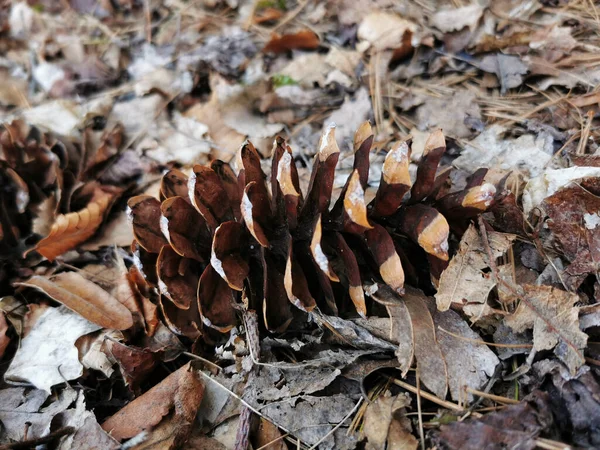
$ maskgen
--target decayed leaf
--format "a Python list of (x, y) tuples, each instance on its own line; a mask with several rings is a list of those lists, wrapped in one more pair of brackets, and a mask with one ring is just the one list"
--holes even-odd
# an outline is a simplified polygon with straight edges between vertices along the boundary
[[(462, 237), (458, 252), (452, 259), (448, 267), (441, 275), (438, 290), (435, 296), (439, 311), (447, 311), (453, 302), (464, 306), (463, 310), (468, 315), (477, 317), (487, 313), (486, 304), (489, 293), (496, 283), (491, 273), (484, 272), (485, 269), (489, 269), (489, 261), (480, 235), (472, 224)], [(516, 235), (493, 232), (488, 232), (489, 244), (495, 258), (502, 256), (508, 249)]]
[(313, 31), (307, 30), (303, 30), (295, 33), (280, 35), (276, 33), (272, 35), (270, 40), (263, 49), (263, 52), (268, 53), (281, 53), (296, 49), (304, 49), (309, 50), (316, 49), (319, 45), (320, 42), (318, 36)]
[(120, 444), (105, 432), (98, 423), (93, 412), (86, 409), (85, 397), (82, 389), (78, 394), (75, 407), (64, 411), (60, 416), (60, 422), (62, 426), (71, 426), (75, 429), (74, 433), (68, 435), (62, 438), (58, 446), (58, 450), (74, 450), (88, 448), (96, 448), (106, 450), (116, 450), (120, 448)]
[(40, 241), (36, 247), (37, 252), (50, 260), (52, 260), (69, 250), (84, 242), (92, 236), (103, 222), (106, 214), (116, 197), (116, 193), (103, 190), (98, 188), (88, 205), (80, 211), (58, 216), (51, 229), (49, 235)]
[(111, 356), (113, 360), (118, 363), (125, 383), (128, 384), (133, 392), (138, 392), (140, 384), (155, 366), (156, 362), (156, 355), (149, 349), (130, 346), (123, 344), (114, 340), (108, 340), (105, 345), (107, 354)]
[(549, 220), (546, 222), (563, 254), (570, 263), (566, 270), (565, 282), (575, 290), (584, 280), (588, 274), (595, 274), (600, 268), (600, 199), (598, 195), (600, 191), (599, 178), (585, 178), (579, 182), (563, 188), (554, 194), (546, 198), (542, 204)]
[(19, 442), (25, 439), (25, 432), (29, 440), (41, 437), (49, 433), (51, 423), (55, 416), (67, 409), (77, 396), (77, 392), (73, 389), (66, 389), (59, 391), (53, 401), (46, 406), (43, 406), (51, 393), (37, 389), (30, 389), (22, 387), (0, 389), (0, 421), (3, 426), (3, 435), (14, 441)]
[(576, 294), (548, 286), (523, 285), (524, 297), (527, 301), (521, 301), (516, 311), (505, 319), (505, 323), (517, 332), (522, 332), (528, 329), (533, 329), (533, 348), (539, 351), (554, 349), (555, 354), (567, 365), (573, 375), (585, 361), (583, 351), (587, 342), (587, 335), (579, 329), (579, 308), (573, 305), (580, 300)]
[(172, 430), (178, 441), (184, 442), (188, 435), (190, 426), (193, 422), (202, 399), (204, 389), (196, 369), (192, 368), (191, 364), (187, 364), (170, 375), (157, 385), (127, 405), (114, 415), (110, 417), (102, 424), (102, 428), (118, 441), (130, 438), (144, 431), (149, 431), (161, 422), (172, 412), (168, 419), (176, 421), (178, 426)]
[(541, 204), (546, 198), (555, 193), (562, 188), (579, 179), (590, 177), (600, 177), (600, 168), (596, 167), (572, 167), (564, 169), (547, 170), (538, 176), (529, 180), (523, 191), (523, 209), (525, 214), (529, 214), (533, 209)]
[(133, 324), (131, 312), (118, 300), (94, 283), (86, 279), (76, 272), (65, 272), (54, 276), (51, 280), (36, 275), (20, 285), (38, 289), (53, 299), (61, 303), (90, 321), (104, 328), (123, 330), (130, 328)]
[(365, 415), (363, 430), (368, 441), (365, 448), (369, 450), (383, 450), (387, 449), (410, 450), (415, 450), (418, 446), (418, 441), (411, 433), (411, 428), (410, 421), (404, 416), (406, 407), (410, 405), (410, 398), (407, 394), (395, 396), (390, 395), (387, 391), (385, 395), (380, 396), (373, 402), (368, 405)]
[(319, 444), (319, 449), (330, 450), (340, 448), (352, 448), (350, 445), (355, 443), (357, 437), (347, 434), (348, 421), (331, 434), (332, 429), (339, 424), (354, 406), (354, 400), (342, 394), (336, 394), (328, 397), (304, 396), (296, 402), (277, 402), (264, 406), (261, 411), (266, 417), (286, 428), (292, 430), (298, 430), (295, 434), (304, 442), (310, 445), (316, 444), (319, 440), (328, 435), (326, 439)]
[(551, 429), (555, 426), (547, 395), (536, 390), (528, 399), (516, 405), (512, 405), (500, 411), (491, 413), (477, 419), (470, 419), (442, 426), (441, 431), (436, 437), (436, 442), (444, 448), (455, 450), (470, 448), (474, 449), (493, 448), (516, 448), (526, 450), (532, 450), (537, 447), (535, 438), (543, 431)]
[(21, 346), (16, 353), (4, 377), (8, 383), (20, 385), (32, 385), (49, 393), (52, 386), (80, 377), (83, 372), (83, 367), (78, 358), (78, 351), (75, 345), (76, 340), (86, 334), (97, 331), (100, 327), (90, 322), (78, 314), (72, 312), (67, 308), (63, 306), (57, 308), (47, 308), (30, 331), (21, 342)]
[(445, 398), (445, 390), (448, 385), (452, 399), (458, 401), (465, 400), (464, 386), (476, 389), (480, 389), (494, 373), (499, 360), (485, 344), (475, 344), (481, 339), (455, 311), (436, 311), (433, 299), (414, 289), (408, 287), (405, 296), (400, 297), (388, 288), (380, 285), (375, 292), (369, 294), (374, 300), (386, 306), (390, 317), (387, 321), (390, 341), (398, 344), (396, 354), (404, 377), (416, 359), (419, 369), (419, 374), (424, 385), (441, 398)]
[[(494, 375), (496, 368), (500, 361), (494, 352), (489, 348), (478, 334), (454, 311), (431, 311), (436, 328), (436, 336), (447, 365), (449, 389), (452, 398), (456, 401), (464, 401), (465, 397), (471, 402), (473, 395), (464, 392), (464, 388), (481, 389), (489, 379)], [(430, 302), (429, 306), (433, 309), (434, 305)]]

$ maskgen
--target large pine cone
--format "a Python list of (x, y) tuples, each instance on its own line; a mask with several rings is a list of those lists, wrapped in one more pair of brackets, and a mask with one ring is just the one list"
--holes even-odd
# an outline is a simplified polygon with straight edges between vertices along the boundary
[(250, 142), (243, 143), (238, 158), (238, 176), (227, 163), (214, 160), (210, 167), (196, 165), (189, 179), (179, 170), (170, 170), (162, 179), (160, 201), (150, 196), (140, 196), (129, 199), (129, 209), (136, 239), (132, 245), (136, 262), (148, 281), (160, 290), (164, 315), (174, 330), (190, 337), (198, 337), (200, 317), (205, 325), (224, 332), (236, 325), (236, 305), (242, 292), (248, 308), (262, 311), (266, 329), (278, 332), (286, 329), (292, 319), (293, 305), (303, 311), (310, 311), (317, 306), (331, 314), (353, 310), (364, 316), (368, 311), (362, 284), (371, 280), (382, 281), (402, 295), (406, 275), (417, 281), (424, 268), (434, 284), (448, 263), (448, 242), (451, 226), (462, 230), (465, 221), (486, 210), (493, 200), (495, 188), (482, 181), (486, 171), (479, 171), (470, 178), (464, 190), (447, 195), (448, 170), (436, 176), (437, 168), (446, 148), (443, 133), (437, 130), (429, 137), (412, 186), (409, 172), (410, 142), (401, 142), (392, 146), (385, 159), (380, 185), (373, 201), (367, 204), (365, 198), (369, 169), (369, 155), (373, 141), (370, 124), (365, 123), (356, 132), (354, 140), (355, 157), (353, 171), (334, 206), (329, 210), (339, 153), (332, 126), (321, 137), (306, 197), (301, 192), (298, 174), (290, 148), (282, 138), (275, 139), (269, 181), (261, 168), (259, 154)]

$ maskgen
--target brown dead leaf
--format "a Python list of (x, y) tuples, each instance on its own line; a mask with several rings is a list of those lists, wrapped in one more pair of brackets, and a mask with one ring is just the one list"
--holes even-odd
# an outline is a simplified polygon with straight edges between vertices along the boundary
[(204, 387), (199, 378), (197, 371), (188, 363), (170, 375), (157, 385), (127, 405), (114, 415), (110, 417), (102, 424), (102, 428), (118, 441), (131, 438), (144, 431), (150, 431), (161, 422), (172, 412), (171, 418), (178, 420), (178, 426), (171, 431), (183, 442), (188, 435), (191, 423), (193, 423), (197, 411), (203, 397)]
[[(452, 259), (448, 267), (441, 275), (438, 290), (435, 296), (437, 302), (437, 306), (440, 311), (447, 311), (453, 302), (464, 306), (464, 312), (471, 317), (478, 317), (485, 314), (488, 308), (486, 303), (489, 294), (496, 284), (491, 273), (484, 271), (489, 268), (489, 263), (481, 237), (472, 224), (462, 237), (458, 252)], [(488, 232), (489, 244), (495, 258), (502, 257), (516, 237), (515, 235), (492, 232)]]
[(283, 53), (288, 51), (297, 49), (312, 50), (317, 48), (320, 42), (319, 38), (313, 31), (307, 30), (303, 30), (295, 33), (280, 35), (276, 33), (273, 33), (270, 40), (263, 49), (263, 52), (268, 53)]
[(542, 204), (549, 218), (547, 224), (566, 259), (571, 263), (566, 270), (567, 277), (567, 284), (576, 289), (584, 280), (587, 275), (597, 273), (600, 268), (600, 196), (600, 183), (596, 177), (591, 177), (563, 188), (554, 194), (546, 198)]
[(264, 450), (286, 450), (287, 447), (284, 441), (283, 436), (278, 427), (271, 422), (263, 418), (261, 418), (259, 427), (256, 434), (255, 444), (255, 448), (260, 448)]
[(553, 429), (554, 423), (547, 394), (537, 391), (524, 401), (516, 405), (512, 405), (500, 411), (485, 415), (477, 419), (469, 419), (442, 426), (440, 433), (435, 436), (436, 443), (444, 448), (455, 450), (464, 449), (483, 449), (516, 448), (526, 450), (537, 448), (535, 437), (543, 431)]
[(418, 441), (411, 433), (411, 427), (410, 420), (403, 416), (406, 412), (405, 408), (410, 406), (410, 397), (406, 394), (401, 394), (397, 396), (391, 396), (388, 391), (384, 395), (380, 396), (373, 402), (368, 405), (365, 415), (364, 429), (364, 433), (368, 441), (365, 447), (368, 450), (383, 450), (387, 449), (408, 450), (415, 450), (418, 446)]
[(4, 312), (0, 311), (0, 361), (4, 354), (4, 353), (10, 342), (10, 338), (6, 334), (8, 330), (8, 322), (6, 319)]
[(35, 288), (79, 314), (93, 323), (105, 328), (123, 330), (130, 328), (133, 324), (131, 312), (118, 300), (94, 283), (75, 272), (66, 272), (54, 276), (51, 280), (37, 275), (18, 285)]
[(144, 381), (145, 377), (150, 373), (155, 366), (156, 362), (156, 355), (149, 350), (122, 344), (114, 340), (108, 340), (106, 343), (106, 350), (118, 363), (125, 382), (129, 386), (133, 392), (138, 392), (140, 383)]
[(554, 349), (555, 354), (564, 362), (573, 374), (585, 363), (583, 352), (587, 342), (587, 335), (579, 329), (579, 308), (573, 305), (579, 301), (578, 295), (548, 286), (523, 285), (526, 302), (522, 300), (514, 313), (505, 319), (505, 323), (511, 327), (515, 332), (522, 332), (528, 329), (533, 329), (533, 343), (534, 349), (540, 351)]
[(67, 251), (72, 249), (89, 239), (96, 231), (102, 223), (108, 210), (116, 198), (117, 194), (116, 190), (110, 191), (97, 188), (92, 198), (86, 207), (79, 211), (58, 216), (51, 229), (49, 234), (37, 244), (36, 249), (41, 255), (52, 261)]

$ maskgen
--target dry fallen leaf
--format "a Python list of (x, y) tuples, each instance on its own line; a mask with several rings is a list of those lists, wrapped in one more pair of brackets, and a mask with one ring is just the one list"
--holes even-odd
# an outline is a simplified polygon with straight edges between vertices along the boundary
[(403, 47), (412, 48), (411, 41), (411, 37), (418, 27), (415, 23), (403, 18), (398, 15), (381, 11), (374, 11), (365, 16), (358, 27), (357, 34), (358, 38), (369, 43), (377, 51), (402, 48)]
[(405, 408), (410, 406), (411, 400), (407, 394), (401, 394), (397, 396), (392, 396), (387, 392), (368, 405), (365, 414), (363, 430), (368, 442), (365, 447), (368, 450), (383, 450), (387, 449), (408, 450), (416, 450), (418, 446), (418, 441), (411, 433), (411, 422), (403, 415), (406, 413)]
[(0, 311), (0, 361), (4, 354), (4, 353), (10, 342), (10, 338), (6, 334), (8, 330), (8, 322), (5, 316), (5, 312)]
[(115, 199), (117, 194), (114, 190), (110, 192), (99, 188), (97, 188), (91, 200), (87, 206), (79, 211), (58, 216), (51, 229), (49, 234), (37, 244), (36, 249), (43, 256), (52, 261), (67, 251), (72, 249), (81, 244), (91, 237), (103, 222), (105, 216)]
[(86, 409), (86, 405), (83, 390), (79, 390), (75, 406), (75, 408), (71, 408), (63, 412), (59, 417), (61, 425), (65, 427), (69, 426), (74, 427), (75, 432), (62, 438), (60, 443), (57, 448), (59, 450), (97, 449), (108, 450), (117, 450), (121, 448), (120, 444), (104, 431), (98, 423), (96, 418), (93, 412)]
[(42, 390), (19, 387), (11, 387), (0, 390), (0, 421), (3, 427), (2, 431), (3, 443), (5, 438), (18, 442), (25, 440), (25, 432), (29, 440), (44, 436), (50, 432), (51, 423), (55, 416), (67, 409), (77, 396), (77, 392), (73, 389), (64, 389), (57, 392), (53, 400), (46, 405), (50, 393)]
[[(463, 310), (468, 316), (477, 318), (488, 313), (487, 299), (490, 292), (496, 284), (493, 276), (489, 271), (489, 261), (480, 235), (472, 224), (462, 237), (458, 252), (452, 259), (448, 267), (441, 275), (438, 290), (435, 296), (439, 311), (447, 311), (453, 302), (463, 306)], [(495, 258), (502, 257), (517, 236), (494, 232), (488, 232), (489, 244)]]
[(119, 441), (133, 437), (144, 431), (150, 432), (154, 427), (158, 425), (168, 416), (167, 420), (176, 424), (175, 428), (171, 430), (174, 436), (179, 443), (185, 442), (203, 396), (204, 388), (196, 369), (193, 368), (191, 364), (187, 364), (176, 371), (141, 396), (134, 400), (104, 422), (101, 427), (114, 438)]
[(548, 286), (523, 285), (524, 296), (514, 313), (506, 318), (505, 323), (511, 327), (515, 332), (522, 332), (528, 329), (533, 329), (533, 343), (534, 349), (540, 351), (554, 349), (555, 354), (564, 362), (573, 374), (585, 363), (583, 352), (587, 342), (587, 335), (579, 329), (579, 308), (573, 305), (580, 300), (578, 295)]
[(131, 312), (118, 300), (94, 283), (86, 279), (77, 272), (65, 272), (52, 277), (52, 280), (36, 275), (20, 285), (38, 289), (53, 299), (61, 303), (90, 321), (104, 328), (123, 330), (130, 328), (133, 324)]
[(21, 342), (21, 346), (17, 351), (4, 377), (5, 381), (11, 384), (22, 385), (32, 385), (49, 393), (51, 392), (51, 387), (80, 377), (83, 372), (83, 367), (78, 358), (78, 351), (75, 345), (76, 340), (86, 334), (96, 331), (101, 328), (65, 307), (56, 308), (47, 308), (35, 323), (30, 331)]
[(318, 36), (313, 31), (307, 30), (303, 30), (295, 33), (280, 35), (276, 33), (273, 33), (270, 40), (263, 49), (263, 52), (268, 53), (281, 53), (296, 49), (302, 49), (309, 50), (316, 49), (319, 45), (320, 41)]

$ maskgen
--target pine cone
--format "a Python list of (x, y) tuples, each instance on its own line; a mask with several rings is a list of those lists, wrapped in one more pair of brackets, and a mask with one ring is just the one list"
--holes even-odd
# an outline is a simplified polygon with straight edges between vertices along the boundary
[(435, 176), (446, 147), (442, 131), (430, 134), (412, 186), (409, 173), (410, 142), (398, 142), (389, 150), (383, 165), (381, 181), (374, 200), (368, 205), (365, 200), (373, 135), (369, 124), (365, 123), (356, 132), (354, 140), (355, 157), (353, 171), (334, 206), (330, 209), (335, 171), (339, 154), (332, 126), (321, 137), (306, 197), (301, 191), (298, 174), (290, 147), (282, 138), (275, 139), (269, 180), (261, 168), (259, 154), (250, 142), (243, 143), (238, 158), (239, 172), (237, 176), (227, 163), (215, 160), (210, 167), (196, 165), (189, 179), (179, 170), (170, 170), (162, 179), (160, 201), (150, 196), (133, 197), (128, 204), (136, 240), (132, 245), (136, 262), (150, 284), (159, 288), (164, 316), (174, 330), (191, 337), (199, 336), (199, 318), (207, 326), (226, 332), (236, 324), (236, 303), (244, 290), (248, 308), (262, 311), (264, 324), (269, 331), (284, 331), (292, 319), (293, 305), (304, 312), (318, 307), (331, 314), (354, 310), (363, 317), (368, 312), (362, 283), (371, 280), (381, 280), (402, 295), (405, 278), (404, 266), (411, 281), (417, 279), (424, 263), (434, 285), (449, 261), (448, 242), (451, 226), (460, 232), (466, 221), (487, 209), (494, 197), (495, 187), (483, 182), (485, 170), (478, 171), (469, 180), (464, 190), (446, 195), (449, 170)]
[[(105, 214), (120, 190), (98, 178), (98, 173), (112, 157), (116, 157), (122, 140), (123, 129), (119, 124), (96, 135), (91, 128), (84, 129), (84, 139), (80, 141), (44, 132), (19, 120), (6, 124), (0, 134), (0, 280), (12, 277), (10, 273), (23, 264), (22, 258), (25, 252), (36, 244), (40, 237), (47, 236), (36, 246), (38, 252), (49, 259), (53, 259), (64, 250), (68, 250), (85, 240), (84, 231), (91, 235), (97, 230), (88, 223), (73, 223), (74, 215), (69, 213), (80, 211), (97, 199), (105, 208), (101, 211)], [(58, 249), (39, 248), (40, 244), (47, 244), (49, 236), (56, 241), (62, 240)], [(75, 228), (75, 236), (68, 236), (70, 228)], [(36, 217), (40, 217), (39, 221), (35, 222)]]

